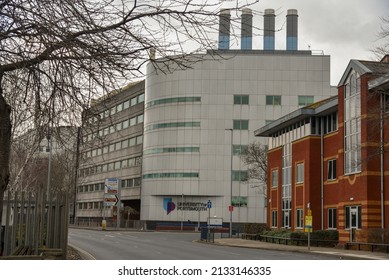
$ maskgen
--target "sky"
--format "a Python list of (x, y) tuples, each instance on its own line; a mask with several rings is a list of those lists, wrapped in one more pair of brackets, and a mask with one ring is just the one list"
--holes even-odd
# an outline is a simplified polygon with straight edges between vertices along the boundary
[[(262, 28), (263, 26), (263, 19), (262, 14), (265, 9), (272, 9), (276, 10), (275, 28), (281, 30), (276, 33), (276, 49), (286, 49), (286, 28), (285, 24), (287, 11), (289, 9), (297, 9), (299, 17), (298, 20), (298, 46), (299, 50), (311, 50), (315, 53), (323, 53), (331, 56), (331, 85), (337, 85), (350, 60), (350, 59), (371, 60), (377, 60), (371, 49), (379, 43), (378, 34), (382, 25), (381, 18), (389, 16), (389, 0), (259, 0), (259, 2), (252, 7), (254, 15), (253, 21), (253, 25)], [(262, 36), (258, 36), (258, 38), (253, 38), (253, 49), (263, 49)]]

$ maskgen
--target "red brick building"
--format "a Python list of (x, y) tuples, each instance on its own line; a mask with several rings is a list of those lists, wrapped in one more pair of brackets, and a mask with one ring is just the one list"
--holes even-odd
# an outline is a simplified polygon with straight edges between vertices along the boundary
[(351, 60), (338, 85), (338, 96), (333, 97), (300, 109), (277, 120), (256, 131), (254, 135), (269, 137), (267, 198), (268, 202), (267, 221), (269, 228), (288, 228), (292, 230), (304, 230), (305, 217), (309, 208), (312, 212), (313, 230), (326, 229), (335, 229), (339, 231), (339, 242), (357, 241), (382, 242), (383, 233), (388, 243), (389, 220), (389, 62), (385, 57), (381, 62)]

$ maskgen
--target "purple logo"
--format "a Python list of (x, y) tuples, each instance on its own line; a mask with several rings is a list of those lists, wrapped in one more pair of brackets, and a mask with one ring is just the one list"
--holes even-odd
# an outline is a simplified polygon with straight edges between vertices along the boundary
[(164, 210), (168, 211), (167, 212), (167, 215), (174, 210), (176, 206), (174, 202), (172, 202), (172, 198), (164, 198), (163, 205)]

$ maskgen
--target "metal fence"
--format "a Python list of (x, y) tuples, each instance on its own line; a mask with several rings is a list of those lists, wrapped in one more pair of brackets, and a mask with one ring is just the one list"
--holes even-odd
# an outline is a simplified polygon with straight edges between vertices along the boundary
[(46, 197), (46, 193), (32, 193), (18, 192), (14, 193), (8, 192), (4, 202), (3, 212), (5, 210), (5, 218), (0, 235), (0, 254), (4, 257), (9, 256), (18, 251), (22, 247), (28, 248), (31, 255), (42, 255), (42, 251), (49, 251), (54, 248), (61, 253), (60, 258), (65, 259), (67, 250), (69, 215), (69, 199), (67, 194), (59, 193)]

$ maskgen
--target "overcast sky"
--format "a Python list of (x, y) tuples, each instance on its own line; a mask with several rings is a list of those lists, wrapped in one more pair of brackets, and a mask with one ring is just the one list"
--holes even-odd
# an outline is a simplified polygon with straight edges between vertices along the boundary
[[(309, 45), (311, 50), (323, 51), (325, 55), (331, 55), (331, 85), (337, 85), (350, 59), (376, 59), (370, 50), (378, 44), (377, 39), (381, 24), (381, 17), (389, 16), (389, 0), (261, 0), (252, 8), (255, 14), (257, 10), (262, 13), (266, 9), (271, 8), (276, 10), (276, 28), (284, 28), (276, 34), (276, 49), (285, 49), (286, 43), (286, 29), (284, 24), (286, 20), (286, 14), (288, 9), (297, 9), (299, 17), (298, 22), (298, 48), (301, 50), (307, 50)], [(257, 27), (263, 28), (263, 16), (254, 14), (253, 25)], [(253, 38), (253, 48), (263, 48), (262, 37), (258, 38)]]

